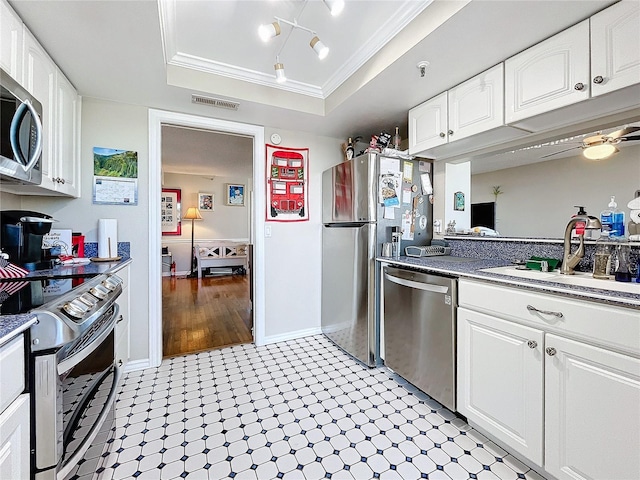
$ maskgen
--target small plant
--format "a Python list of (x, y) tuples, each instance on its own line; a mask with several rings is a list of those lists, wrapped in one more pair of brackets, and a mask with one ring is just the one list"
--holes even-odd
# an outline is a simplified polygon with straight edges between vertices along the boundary
[(499, 184), (498, 186), (493, 186), (493, 195), (495, 196), (496, 202), (497, 200), (498, 195), (499, 195), (503, 193), (503, 192), (500, 188)]

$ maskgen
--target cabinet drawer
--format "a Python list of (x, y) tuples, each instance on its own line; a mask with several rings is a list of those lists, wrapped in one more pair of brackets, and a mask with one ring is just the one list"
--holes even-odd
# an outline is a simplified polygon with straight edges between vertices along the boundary
[(29, 466), (30, 454), (29, 435), (30, 437), (30, 419), (29, 398), (29, 394), (24, 394), (12, 403), (0, 416), (0, 479), (26, 479), (30, 478)]
[(0, 347), (0, 414), (25, 390), (24, 339), (23, 334)]
[[(586, 340), (590, 343), (614, 349), (637, 356), (640, 355), (640, 314), (635, 309), (610, 306), (604, 304), (521, 290), (493, 284), (464, 280), (459, 282), (459, 305), (472, 309), (534, 326), (548, 332), (558, 333)], [(536, 311), (527, 307), (534, 307)]]

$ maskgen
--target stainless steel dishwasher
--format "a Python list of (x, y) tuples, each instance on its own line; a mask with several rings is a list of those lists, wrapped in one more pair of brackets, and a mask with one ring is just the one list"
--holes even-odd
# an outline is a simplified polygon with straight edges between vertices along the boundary
[(384, 359), (386, 366), (454, 412), (456, 405), (456, 328), (457, 282), (455, 278), (423, 273), (386, 266), (383, 271), (384, 305), (384, 340), (385, 354)]

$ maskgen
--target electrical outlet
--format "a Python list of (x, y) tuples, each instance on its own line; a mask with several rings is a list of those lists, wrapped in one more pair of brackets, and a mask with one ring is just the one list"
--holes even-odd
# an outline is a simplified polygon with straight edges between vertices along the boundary
[(433, 229), (434, 233), (441, 233), (442, 220), (438, 219), (435, 219), (433, 222)]
[(272, 234), (271, 227), (271, 225), (265, 225), (264, 232), (265, 238), (270, 238)]

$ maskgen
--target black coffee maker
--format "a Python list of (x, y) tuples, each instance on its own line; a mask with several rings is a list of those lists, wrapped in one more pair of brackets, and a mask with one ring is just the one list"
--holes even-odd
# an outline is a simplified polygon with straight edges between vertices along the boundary
[(19, 265), (30, 271), (53, 268), (53, 261), (45, 259), (47, 251), (42, 249), (43, 236), (50, 232), (54, 220), (51, 216), (37, 212), (21, 210), (0, 211), (0, 246), (3, 252), (9, 255), (9, 261)]

